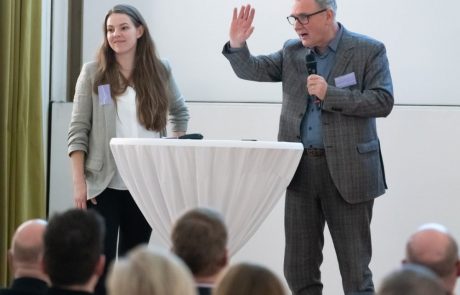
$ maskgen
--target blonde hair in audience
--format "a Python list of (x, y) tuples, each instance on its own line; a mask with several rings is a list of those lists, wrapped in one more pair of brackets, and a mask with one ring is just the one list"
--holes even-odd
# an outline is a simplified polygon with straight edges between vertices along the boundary
[(213, 295), (236, 295), (234, 294), (243, 295), (285, 295), (286, 291), (279, 278), (271, 271), (263, 266), (249, 263), (239, 263), (230, 267), (224, 275), (218, 284)]
[(125, 257), (119, 258), (118, 261), (111, 265), (108, 277), (107, 284), (109, 295), (143, 294), (154, 295), (162, 295), (166, 294), (173, 295), (196, 295), (196, 288), (191, 274), (185, 265), (176, 256), (171, 253), (164, 251), (149, 249), (146, 245), (142, 245), (135, 248)]

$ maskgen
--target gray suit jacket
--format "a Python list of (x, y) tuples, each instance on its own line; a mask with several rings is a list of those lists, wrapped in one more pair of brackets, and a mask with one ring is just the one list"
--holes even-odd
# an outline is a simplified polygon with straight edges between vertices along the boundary
[[(369, 200), (383, 194), (386, 188), (384, 170), (376, 128), (375, 117), (386, 117), (391, 111), (394, 103), (391, 77), (385, 48), (383, 44), (368, 37), (352, 33), (345, 29), (336, 52), (336, 61), (329, 77), (325, 77), (329, 84), (325, 100), (322, 105), (323, 138), (329, 170), (336, 186), (344, 199), (351, 204)], [(246, 80), (273, 82), (281, 81), (283, 93), (282, 108), (280, 118), (278, 140), (282, 141), (297, 142), (301, 141), (300, 132), (301, 121), (305, 114), (307, 103), (307, 94), (305, 89), (307, 74), (305, 60), (307, 50), (299, 40), (288, 40), (282, 49), (270, 55), (252, 56), (247, 47), (238, 50), (230, 49), (228, 42), (224, 48), (223, 53), (230, 62), (237, 76)], [(335, 78), (350, 73), (355, 73), (357, 84), (344, 88), (335, 87)], [(298, 170), (289, 188), (296, 190), (303, 190), (304, 171)]]
[[(94, 197), (100, 194), (108, 185), (115, 173), (116, 166), (109, 144), (111, 138), (116, 137), (116, 109), (115, 104), (101, 104), (98, 94), (93, 92), (93, 88), (97, 65), (94, 61), (90, 63), (84, 64), (77, 82), (71, 119), (68, 134), (68, 155), (75, 151), (82, 151), (86, 154), (85, 161), (85, 173), (88, 198)], [(169, 84), (171, 96), (169, 102), (169, 110), (170, 120), (173, 125), (172, 131), (186, 131), (189, 117), (188, 110), (185, 104), (184, 98), (179, 91), (172, 75), (169, 64), (165, 61), (162, 61), (169, 73)]]

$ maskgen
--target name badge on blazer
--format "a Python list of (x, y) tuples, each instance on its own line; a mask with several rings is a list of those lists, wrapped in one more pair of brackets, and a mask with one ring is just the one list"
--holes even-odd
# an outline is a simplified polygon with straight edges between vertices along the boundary
[(356, 77), (354, 72), (351, 72), (351, 73), (340, 76), (335, 78), (335, 83), (336, 87), (341, 88), (343, 88), (355, 85), (357, 84)]
[(98, 91), (99, 101), (100, 105), (109, 105), (113, 104), (113, 101), (111, 97), (110, 89), (110, 85), (109, 84), (105, 84), (103, 85), (99, 85), (98, 87)]

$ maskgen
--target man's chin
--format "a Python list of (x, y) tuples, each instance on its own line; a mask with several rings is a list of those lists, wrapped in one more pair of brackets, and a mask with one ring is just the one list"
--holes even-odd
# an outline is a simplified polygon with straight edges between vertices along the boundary
[(301, 41), (304, 47), (309, 48), (311, 48), (311, 43), (306, 40), (302, 40), (301, 38)]

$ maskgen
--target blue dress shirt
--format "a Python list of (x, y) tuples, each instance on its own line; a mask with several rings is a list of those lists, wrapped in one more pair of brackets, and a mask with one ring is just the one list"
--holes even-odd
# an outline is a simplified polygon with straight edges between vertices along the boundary
[[(315, 103), (314, 99), (309, 94), (307, 108), (301, 124), (302, 142), (305, 148), (324, 148), (324, 145), (322, 137), (321, 114), (321, 103)], [(342, 36), (343, 28), (339, 23), (339, 29), (335, 37), (329, 44), (324, 53), (320, 54), (313, 48), (312, 52), (315, 57), (317, 64), (317, 74), (323, 77), (327, 80), (332, 68), (335, 63), (337, 47)]]

